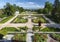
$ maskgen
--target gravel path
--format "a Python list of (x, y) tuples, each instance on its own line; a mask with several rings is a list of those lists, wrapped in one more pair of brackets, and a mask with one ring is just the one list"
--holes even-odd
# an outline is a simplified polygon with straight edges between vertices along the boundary
[(14, 17), (5, 23), (0, 26), (0, 30), (1, 29), (7, 26), (10, 22), (14, 20), (18, 15), (15, 15)]

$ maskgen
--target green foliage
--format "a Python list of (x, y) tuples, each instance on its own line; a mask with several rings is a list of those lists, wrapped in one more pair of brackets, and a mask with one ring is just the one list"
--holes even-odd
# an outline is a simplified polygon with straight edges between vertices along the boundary
[(38, 29), (38, 31), (42, 28), (40, 27), (33, 26), (32, 30), (35, 31), (37, 31)]
[(13, 32), (18, 31), (16, 28), (12, 27), (6, 27), (0, 30), (0, 34), (7, 35), (7, 32)]
[(47, 27), (39, 31), (48, 32), (59, 32), (60, 30), (59, 28)]
[(11, 5), (10, 3), (6, 3), (6, 5), (5, 5), (3, 10), (4, 14), (6, 14), (8, 16), (15, 15), (13, 14), (17, 11), (21, 12), (20, 13), (24, 11), (24, 9), (22, 7), (16, 6), (16, 4)]
[(52, 3), (49, 2), (45, 2), (45, 5), (43, 9), (38, 9), (37, 12), (40, 13), (46, 14), (50, 14), (53, 8), (53, 7)]
[(60, 23), (60, 18), (57, 19), (56, 15), (51, 16), (53, 15), (46, 15), (46, 17), (47, 17), (56, 23)]
[(37, 21), (41, 21), (41, 23), (47, 23), (49, 21), (47, 21), (41, 16), (37, 17), (36, 19), (32, 19), (32, 22), (37, 23), (39, 22)]
[(60, 41), (60, 34), (49, 34), (53, 37), (52, 38), (58, 41)]
[(43, 13), (43, 9), (38, 9), (37, 12), (39, 13)]
[(60, 1), (59, 0), (55, 0), (55, 3), (54, 1), (52, 12), (51, 12), (53, 20), (54, 21), (57, 23), (60, 23)]
[(0, 22), (1, 23), (5, 23), (6, 22), (14, 16), (10, 16), (6, 18), (1, 21)]
[(17, 6), (17, 9), (19, 12), (20, 13), (24, 11), (26, 11), (21, 7)]
[(22, 30), (27, 31), (28, 29), (28, 27), (26, 26), (24, 27), (18, 27), (20, 32)]
[(5, 7), (4, 5), (4, 11), (3, 9), (4, 13), (5, 14), (8, 16), (13, 15), (14, 14), (16, 10), (15, 10), (14, 6), (9, 3), (6, 3)]
[(43, 14), (48, 14), (48, 9), (46, 8), (43, 9)]
[(45, 6), (43, 10), (43, 13), (46, 14), (50, 14), (53, 8), (53, 5), (51, 3), (47, 2), (45, 2)]
[(16, 28), (12, 27), (6, 27), (1, 30), (4, 30), (8, 32), (9, 30), (10, 32), (13, 31), (18, 31)]
[(33, 42), (47, 42), (47, 35), (45, 34), (40, 34), (36, 33), (33, 37), (34, 37), (33, 40)]
[(0, 30), (0, 34), (5, 35), (7, 34), (7, 31), (5, 30)]
[(26, 42), (26, 34), (15, 34), (15, 36), (11, 39), (16, 40), (20, 42)]
[(13, 23), (25, 23), (29, 20), (27, 19), (25, 19), (21, 17), (18, 17), (11, 22)]

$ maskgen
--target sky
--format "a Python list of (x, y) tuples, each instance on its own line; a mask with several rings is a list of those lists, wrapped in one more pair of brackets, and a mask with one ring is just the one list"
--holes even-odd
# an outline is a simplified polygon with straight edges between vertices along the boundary
[(48, 1), (51, 3), (54, 3), (54, 0), (0, 0), (0, 9), (3, 8), (4, 4), (5, 6), (7, 2), (11, 4), (16, 4), (18, 6), (22, 7), (26, 9), (35, 9), (44, 8), (45, 2)]

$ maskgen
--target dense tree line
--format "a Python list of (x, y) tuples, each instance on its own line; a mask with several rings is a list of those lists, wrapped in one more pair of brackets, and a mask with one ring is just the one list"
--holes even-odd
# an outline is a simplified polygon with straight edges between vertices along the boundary
[(55, 15), (60, 14), (60, 1), (59, 0), (55, 0), (53, 7), (52, 14), (53, 15)]
[(56, 19), (57, 22), (60, 23), (60, 0), (55, 0), (54, 5), (53, 3), (53, 8), (52, 13), (51, 13), (53, 18)]
[(40, 9), (37, 10), (38, 13), (48, 14), (51, 13), (53, 7), (52, 3), (51, 3), (47, 1), (46, 3), (45, 1), (45, 5), (44, 8)]
[(8, 15), (6, 16), (15, 15), (13, 14), (17, 11), (21, 12), (20, 13), (24, 11), (24, 9), (22, 7), (16, 6), (16, 4), (11, 5), (10, 3), (6, 3), (6, 5), (5, 5), (3, 10), (4, 14)]
[(46, 3), (45, 1), (45, 5), (44, 8), (40, 9), (37, 10), (38, 13), (50, 14), (54, 15), (59, 14), (60, 14), (60, 0), (55, 0), (53, 5), (52, 3), (51, 3), (47, 1)]

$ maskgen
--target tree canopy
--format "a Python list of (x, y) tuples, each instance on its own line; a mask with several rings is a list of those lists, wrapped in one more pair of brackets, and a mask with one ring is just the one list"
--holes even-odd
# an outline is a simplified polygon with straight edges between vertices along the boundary
[(8, 16), (14, 15), (14, 13), (18, 10), (20, 13), (23, 12), (24, 9), (22, 7), (16, 6), (16, 4), (11, 5), (10, 3), (6, 3), (5, 7), (4, 5), (4, 11), (3, 9), (5, 15), (6, 14)]
[(53, 8), (53, 7), (52, 3), (51, 3), (47, 1), (46, 3), (45, 1), (45, 5), (43, 9), (38, 9), (37, 12), (40, 13), (47, 14), (51, 13), (51, 12)]

